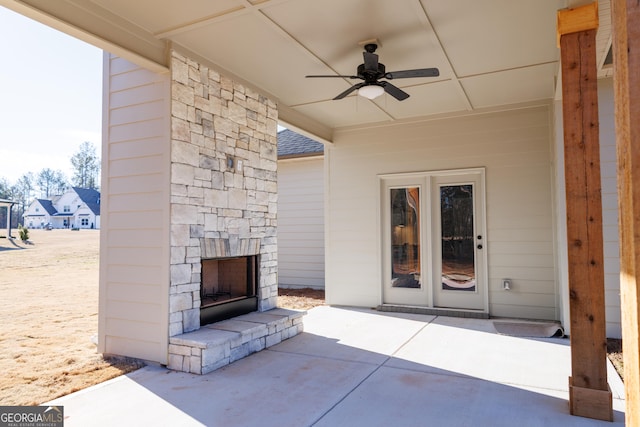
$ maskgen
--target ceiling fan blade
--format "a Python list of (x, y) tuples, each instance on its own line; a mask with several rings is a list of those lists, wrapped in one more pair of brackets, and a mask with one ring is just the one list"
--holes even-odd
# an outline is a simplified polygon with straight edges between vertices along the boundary
[(438, 68), (425, 68), (423, 69), (404, 70), (389, 72), (385, 74), (384, 78), (389, 79), (405, 78), (426, 77), (436, 77), (440, 75)]
[(304, 77), (309, 78), (344, 78), (355, 79), (359, 79), (360, 77), (352, 75), (307, 75)]
[(337, 100), (341, 99), (345, 97), (356, 90), (364, 86), (366, 84), (364, 83), (359, 83), (357, 84), (352, 86), (348, 89), (336, 96), (333, 100)]
[(378, 84), (384, 88), (385, 92), (392, 96), (398, 100), (401, 101), (406, 99), (410, 96), (407, 93), (395, 86), (388, 82), (379, 82)]
[(374, 53), (368, 52), (364, 51), (366, 52), (363, 52), (364, 62), (364, 67), (365, 71), (377, 72), (378, 70), (378, 55)]

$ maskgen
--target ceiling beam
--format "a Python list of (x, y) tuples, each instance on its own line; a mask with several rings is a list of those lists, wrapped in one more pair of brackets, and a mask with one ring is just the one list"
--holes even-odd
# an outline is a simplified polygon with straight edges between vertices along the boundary
[(242, 4), (224, 11), (195, 20), (176, 25), (159, 31), (153, 35), (159, 38), (170, 38), (173, 36), (184, 33), (210, 25), (219, 22), (235, 18), (246, 14), (260, 12), (266, 6), (270, 6), (282, 3), (289, 0), (267, 0), (260, 2), (252, 3), (246, 0), (241, 0)]
[(154, 36), (160, 39), (170, 38), (173, 36), (197, 29), (225, 20), (248, 13), (247, 9), (241, 5), (227, 10), (191, 21), (179, 24), (159, 31), (154, 33)]
[(333, 130), (301, 113), (286, 106), (278, 104), (278, 117), (281, 125), (298, 133), (325, 144), (326, 145), (333, 145)]
[(473, 110), (473, 106), (457, 75), (450, 59), (439, 36), (435, 30), (428, 15), (428, 13), (425, 7), (421, 1), (416, 0), (414, 4), (416, 7), (418, 15), (421, 19), (423, 25), (427, 31), (433, 33), (439, 47), (447, 61), (446, 66), (451, 76), (451, 80), (454, 84), (458, 93), (463, 101), (468, 112)]
[(72, 0), (59, 0), (55, 1), (41, 0), (0, 0), (0, 4), (14, 11), (90, 44), (128, 60), (154, 72), (163, 73), (168, 72), (168, 52), (166, 43), (155, 38), (150, 34), (119, 17), (92, 3), (88, 2), (79, 3)]

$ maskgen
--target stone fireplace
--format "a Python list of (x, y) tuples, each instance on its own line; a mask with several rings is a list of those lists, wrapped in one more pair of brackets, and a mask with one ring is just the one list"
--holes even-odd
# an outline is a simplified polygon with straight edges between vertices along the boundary
[(277, 108), (271, 100), (174, 51), (172, 55), (171, 198), (171, 240), (170, 337), (200, 329), (202, 260), (253, 255), (259, 255), (256, 301), (258, 312), (275, 308), (277, 295)]
[[(277, 107), (271, 100), (174, 51), (171, 66), (171, 197), (170, 210), (171, 246), (169, 310), (169, 368), (196, 373), (205, 373), (250, 353), (272, 345), (301, 331), (300, 314), (275, 309), (277, 300)], [(226, 335), (226, 342), (222, 347), (218, 345)]]

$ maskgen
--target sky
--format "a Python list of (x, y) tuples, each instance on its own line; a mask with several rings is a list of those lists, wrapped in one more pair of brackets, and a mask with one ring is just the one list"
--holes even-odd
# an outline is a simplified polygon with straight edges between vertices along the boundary
[(100, 157), (102, 117), (102, 51), (97, 48), (0, 6), (0, 113), (0, 179), (5, 178), (13, 185), (24, 173), (31, 172), (37, 173), (44, 168), (60, 170), (70, 179), (72, 174), (70, 159), (84, 140), (94, 144)]

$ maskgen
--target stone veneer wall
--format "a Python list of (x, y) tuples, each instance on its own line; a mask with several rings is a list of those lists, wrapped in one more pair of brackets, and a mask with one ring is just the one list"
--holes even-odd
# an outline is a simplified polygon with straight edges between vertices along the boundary
[[(171, 266), (169, 335), (174, 336), (199, 329), (201, 258), (203, 254), (201, 248), (213, 239), (228, 239), (231, 244), (249, 239), (260, 239), (260, 256), (259, 312), (276, 307), (277, 297), (277, 253), (276, 230), (277, 198), (277, 107), (273, 101), (172, 50), (171, 65), (171, 219)], [(228, 157), (242, 162), (242, 170), (228, 167)]]

